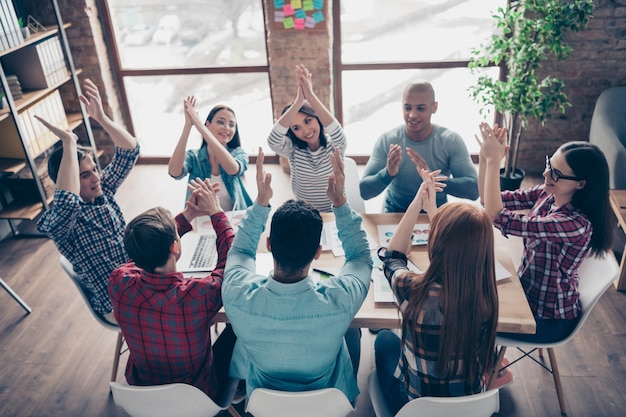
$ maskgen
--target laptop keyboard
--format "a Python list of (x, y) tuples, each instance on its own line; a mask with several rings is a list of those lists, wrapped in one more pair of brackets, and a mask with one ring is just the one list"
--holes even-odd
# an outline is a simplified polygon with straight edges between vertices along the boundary
[(204, 235), (200, 237), (192, 258), (189, 265), (189, 268), (211, 270), (215, 268), (217, 261), (216, 239), (215, 235)]

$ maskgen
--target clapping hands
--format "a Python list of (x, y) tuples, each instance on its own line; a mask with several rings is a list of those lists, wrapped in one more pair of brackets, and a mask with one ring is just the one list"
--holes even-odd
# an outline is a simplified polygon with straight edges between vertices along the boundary
[(190, 221), (194, 218), (201, 215), (212, 215), (222, 211), (219, 200), (219, 195), (220, 189), (218, 184), (212, 184), (209, 179), (202, 180), (198, 179), (192, 179), (188, 185), (188, 187), (191, 191), (191, 195), (186, 203), (184, 214), (188, 221)]

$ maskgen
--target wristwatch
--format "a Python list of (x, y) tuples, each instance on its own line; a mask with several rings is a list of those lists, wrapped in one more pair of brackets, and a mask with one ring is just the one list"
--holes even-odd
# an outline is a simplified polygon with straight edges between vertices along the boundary
[(403, 252), (393, 250), (389, 251), (386, 247), (380, 247), (377, 251), (377, 255), (380, 260), (383, 261), (391, 259), (399, 259), (405, 262), (407, 262), (407, 258), (406, 254), (402, 253)]

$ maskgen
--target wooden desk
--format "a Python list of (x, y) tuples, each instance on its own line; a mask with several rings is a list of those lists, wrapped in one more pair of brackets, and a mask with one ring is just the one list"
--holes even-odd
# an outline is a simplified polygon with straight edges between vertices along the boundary
[[(614, 213), (622, 230), (626, 232), (626, 190), (610, 190), (609, 193), (611, 206)], [(626, 245), (625, 245), (620, 264), (619, 278), (614, 283), (618, 291), (626, 291)]]
[[(496, 258), (513, 276), (497, 284), (499, 299), (499, 318), (497, 330), (502, 332), (525, 333), (535, 334), (536, 324), (510, 256), (509, 246), (500, 232), (494, 229), (496, 241)], [(352, 322), (351, 327), (368, 328), (400, 328), (400, 318), (398, 310), (393, 303), (374, 303), (374, 286), (370, 285), (370, 290), (362, 306)], [(362, 214), (363, 226), (374, 239), (378, 239), (377, 226), (398, 224), (403, 214), (398, 213), (387, 213), (385, 214)], [(344, 257), (334, 257), (331, 252), (325, 251), (319, 259), (314, 261), (312, 267), (341, 267), (344, 261)], [(429, 263), (426, 246), (414, 246), (410, 257), (420, 269), (425, 270)], [(225, 322), (227, 319), (222, 309), (214, 319), (218, 322)], [(265, 236), (262, 235), (259, 247), (259, 252), (264, 252)], [(329, 213), (323, 213), (324, 221), (332, 221), (335, 217)], [(416, 223), (429, 223), (426, 215)]]

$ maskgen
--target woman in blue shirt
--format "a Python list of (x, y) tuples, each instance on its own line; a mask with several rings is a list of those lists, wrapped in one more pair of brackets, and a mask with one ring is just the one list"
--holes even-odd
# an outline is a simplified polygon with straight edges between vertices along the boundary
[[(210, 111), (204, 124), (195, 109), (196, 100), (194, 96), (189, 96), (184, 101), (185, 124), (177, 145), (169, 162), (168, 169), (169, 174), (177, 180), (189, 175), (188, 182), (197, 177), (202, 180), (209, 178), (212, 183), (220, 185), (220, 204), (223, 210), (242, 210), (251, 205), (252, 201), (245, 188), (243, 181), (244, 174), (248, 167), (248, 156), (241, 146), (235, 113), (232, 109), (224, 105), (217, 105)], [(193, 150), (187, 150), (187, 141), (193, 125), (203, 137), (201, 148)], [(188, 189), (186, 199), (191, 195)]]

